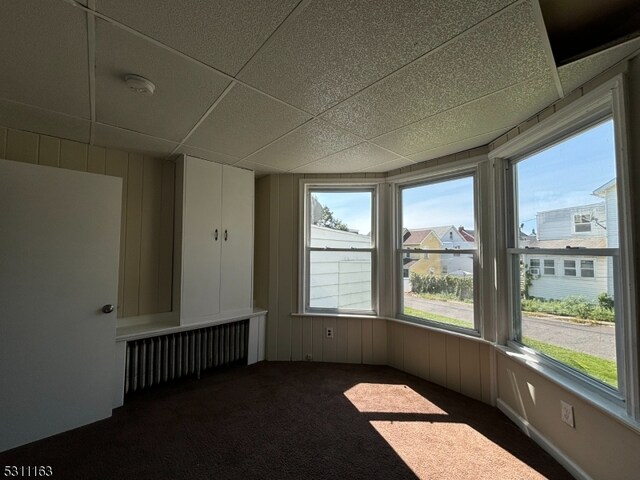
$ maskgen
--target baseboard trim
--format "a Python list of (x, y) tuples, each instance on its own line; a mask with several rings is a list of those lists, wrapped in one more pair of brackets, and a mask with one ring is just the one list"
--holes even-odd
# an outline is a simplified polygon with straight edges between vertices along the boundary
[(523, 432), (533, 440), (548, 453), (566, 469), (577, 479), (582, 480), (592, 480), (590, 476), (543, 435), (525, 419), (523, 418), (501, 399), (497, 399), (496, 405), (498, 409), (517, 425)]

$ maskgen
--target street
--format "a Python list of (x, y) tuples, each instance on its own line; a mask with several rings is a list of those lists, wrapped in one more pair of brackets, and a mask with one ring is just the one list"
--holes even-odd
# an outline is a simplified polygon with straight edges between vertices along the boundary
[[(523, 336), (532, 338), (547, 343), (596, 356), (602, 358), (615, 361), (615, 330), (614, 325), (593, 324), (581, 324), (565, 320), (559, 317), (547, 316), (542, 317), (524, 316), (523, 321), (522, 332)], [(471, 322), (473, 321), (473, 305), (459, 302), (448, 302), (436, 300), (429, 300), (405, 293), (404, 300), (407, 307)]]

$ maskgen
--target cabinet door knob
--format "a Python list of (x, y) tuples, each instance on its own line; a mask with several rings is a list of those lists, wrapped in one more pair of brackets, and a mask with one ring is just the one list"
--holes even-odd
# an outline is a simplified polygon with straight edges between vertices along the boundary
[(106, 304), (101, 309), (103, 313), (108, 314), (113, 312), (114, 310), (114, 305), (110, 304)]
[(215, 229), (214, 236), (214, 240), (217, 241), (218, 239), (218, 229)]
[(227, 241), (228, 237), (228, 232), (225, 228), (224, 236), (224, 240)]

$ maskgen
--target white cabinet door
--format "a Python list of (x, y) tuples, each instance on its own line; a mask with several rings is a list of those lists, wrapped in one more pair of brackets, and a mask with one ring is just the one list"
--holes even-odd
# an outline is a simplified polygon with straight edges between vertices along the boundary
[(221, 310), (226, 311), (252, 307), (253, 231), (254, 183), (254, 175), (252, 171), (224, 166), (223, 171), (223, 192), (222, 207), (223, 217), (222, 221), (225, 237), (222, 247), (221, 274)]
[(122, 180), (118, 178), (0, 160), (0, 451), (8, 449), (111, 416), (115, 345), (116, 311), (106, 314), (101, 309), (105, 304), (117, 305)]
[(217, 314), (220, 310), (219, 296), (220, 284), (220, 250), (223, 236), (221, 217), (222, 194), (221, 189), (222, 165), (195, 158), (187, 157), (184, 161), (183, 173), (182, 248), (181, 323), (197, 323), (203, 317)]

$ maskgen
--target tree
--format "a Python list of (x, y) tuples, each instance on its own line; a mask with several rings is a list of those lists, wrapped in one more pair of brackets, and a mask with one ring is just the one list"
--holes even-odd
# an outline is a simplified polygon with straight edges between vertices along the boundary
[(338, 230), (348, 231), (348, 227), (345, 223), (338, 219), (334, 217), (333, 212), (326, 206), (322, 206), (320, 219), (315, 222), (316, 225)]

